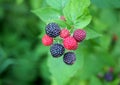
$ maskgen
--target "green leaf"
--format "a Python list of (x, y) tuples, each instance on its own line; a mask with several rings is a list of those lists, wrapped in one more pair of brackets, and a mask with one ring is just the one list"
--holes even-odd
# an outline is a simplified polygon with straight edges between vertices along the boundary
[(34, 10), (32, 12), (37, 15), (40, 19), (46, 23), (50, 22), (54, 22), (54, 20), (58, 20), (60, 16), (60, 14), (57, 10), (50, 8), (42, 8)]
[(87, 40), (100, 37), (101, 35), (89, 28), (84, 29), (86, 30), (86, 39), (84, 40)]
[(81, 28), (83, 28), (89, 24), (92, 18), (88, 11), (89, 10), (85, 11), (85, 13), (77, 19), (74, 26), (76, 29)]
[(93, 76), (92, 76), (90, 80), (90, 85), (104, 85), (102, 83), (97, 77)]
[(63, 85), (67, 83), (70, 78), (74, 76), (76, 72), (82, 68), (83, 64), (83, 56), (81, 52), (79, 51), (81, 50), (77, 50), (76, 53), (76, 62), (72, 65), (66, 65), (63, 61), (63, 57), (58, 58), (54, 58), (50, 55), (48, 59), (48, 63), (49, 69), (52, 75), (52, 81), (53, 79), (55, 84), (56, 82), (56, 85)]
[(90, 0), (70, 0), (70, 1), (65, 7), (63, 10), (64, 15), (69, 22), (69, 19), (71, 23), (72, 22), (74, 24), (77, 18), (78, 18), (83, 15), (85, 11), (88, 7), (90, 4)]
[(69, 0), (46, 0), (47, 4), (54, 8), (58, 10), (62, 10), (66, 4)]

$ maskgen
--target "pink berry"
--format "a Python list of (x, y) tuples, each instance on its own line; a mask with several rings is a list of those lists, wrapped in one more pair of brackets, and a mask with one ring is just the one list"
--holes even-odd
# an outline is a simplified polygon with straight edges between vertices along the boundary
[(42, 39), (42, 41), (43, 45), (48, 46), (50, 46), (53, 42), (53, 38), (49, 37), (48, 35), (44, 35)]
[(62, 38), (66, 38), (66, 37), (70, 36), (70, 34), (69, 30), (65, 29), (62, 29), (60, 33), (60, 37)]
[(66, 21), (64, 20), (66, 20), (64, 16), (60, 16), (60, 20)]
[(85, 30), (80, 29), (76, 29), (78, 30), (75, 30), (73, 36), (77, 42), (80, 42), (84, 40), (86, 36), (86, 34)]
[(63, 40), (63, 44), (66, 49), (69, 50), (76, 50), (78, 46), (78, 44), (74, 38), (70, 36), (68, 37)]

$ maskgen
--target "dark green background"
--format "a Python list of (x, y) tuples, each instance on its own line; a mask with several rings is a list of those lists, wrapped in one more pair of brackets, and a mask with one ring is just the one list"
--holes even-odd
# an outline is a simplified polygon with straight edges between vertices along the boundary
[[(45, 0), (0, 0), (0, 85), (51, 85), (51, 77), (47, 64), (47, 54), (48, 50), (42, 45), (41, 41), (41, 37), (44, 26), (44, 23), (35, 15), (30, 11), (39, 8), (48, 6)], [(91, 5), (89, 8), (91, 14), (93, 18), (91, 22), (88, 26), (94, 30), (98, 33), (102, 35), (100, 38), (90, 39), (92, 40), (86, 41), (84, 42), (83, 47), (83, 53), (87, 46), (87, 51), (85, 52), (86, 56), (90, 56), (85, 58), (83, 69), (80, 74), (79, 72), (71, 79), (70, 80), (67, 85), (118, 85), (120, 78), (119, 79), (120, 67), (120, 14), (120, 0), (91, 0)], [(97, 78), (97, 74), (101, 73), (102, 74), (104, 75), (105, 71), (106, 73), (110, 67), (114, 67), (114, 81), (109, 83), (107, 82), (102, 79)], [(57, 84), (52, 84), (52, 85), (56, 85)]]

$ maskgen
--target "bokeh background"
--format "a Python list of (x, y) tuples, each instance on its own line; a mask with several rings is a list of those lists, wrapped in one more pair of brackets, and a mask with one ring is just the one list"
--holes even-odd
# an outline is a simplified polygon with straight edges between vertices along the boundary
[[(43, 29), (45, 25), (36, 15), (31, 12), (31, 10), (32, 10), (43, 7), (48, 6), (45, 0), (0, 0), (0, 85), (57, 85), (51, 83), (51, 75), (47, 64), (48, 50), (42, 45), (41, 41), (41, 37)], [(91, 0), (91, 5), (89, 8), (91, 14), (93, 18), (91, 22), (88, 26), (94, 30), (98, 33), (102, 35), (100, 38), (92, 39), (94, 40), (85, 41), (85, 44), (87, 44), (89, 48), (87, 53), (91, 53), (96, 57), (89, 57), (85, 59), (85, 63), (81, 72), (83, 73), (78, 72), (68, 83), (67, 85), (117, 85), (119, 84), (120, 76), (120, 0)], [(111, 67), (113, 69), (113, 73), (114, 79), (112, 82), (106, 82), (103, 77), (105, 72), (108, 72)], [(94, 78), (91, 76), (95, 76)], [(92, 83), (95, 82), (97, 83)]]

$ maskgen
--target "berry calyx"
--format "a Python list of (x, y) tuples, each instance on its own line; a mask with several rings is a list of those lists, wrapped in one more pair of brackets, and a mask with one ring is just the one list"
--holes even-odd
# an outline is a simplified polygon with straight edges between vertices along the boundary
[(70, 65), (74, 64), (75, 60), (76, 62), (76, 57), (74, 53), (72, 52), (68, 52), (64, 54), (63, 60), (66, 64)]
[(78, 44), (74, 38), (70, 36), (68, 37), (63, 40), (63, 44), (66, 49), (69, 50), (76, 50), (78, 46)]
[(86, 36), (86, 32), (85, 31), (81, 29), (77, 29), (76, 31), (75, 29), (73, 36), (76, 40), (78, 42), (80, 42), (84, 40)]
[(69, 30), (65, 29), (62, 29), (60, 33), (60, 37), (62, 38), (66, 38), (66, 37), (70, 36), (70, 34)]
[(62, 56), (64, 54), (65, 48), (64, 49), (63, 45), (56, 43), (58, 44), (54, 44), (50, 47), (50, 51), (52, 56), (57, 58), (58, 57)]
[(43, 45), (48, 46), (50, 46), (53, 42), (53, 38), (49, 37), (48, 35), (44, 35), (42, 39), (42, 41)]
[(49, 23), (46, 27), (46, 34), (49, 36), (54, 38), (60, 35), (60, 30), (61, 32), (60, 26), (59, 28), (58, 24), (54, 23)]

